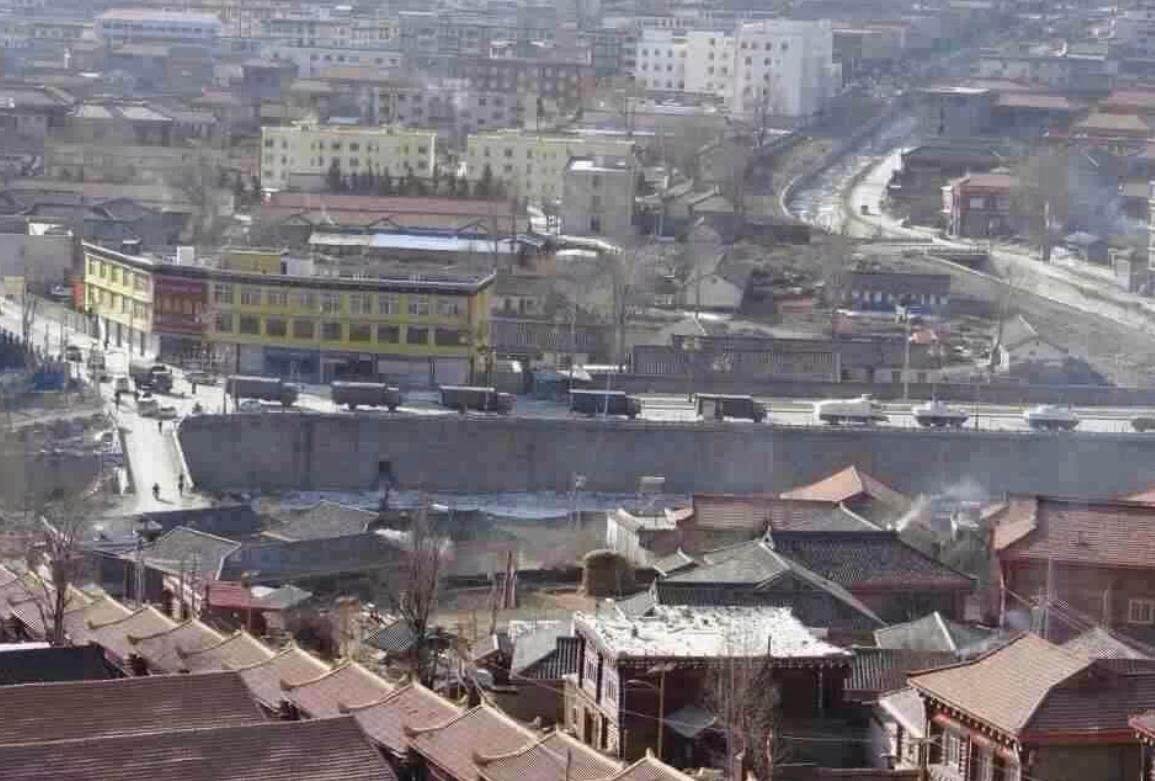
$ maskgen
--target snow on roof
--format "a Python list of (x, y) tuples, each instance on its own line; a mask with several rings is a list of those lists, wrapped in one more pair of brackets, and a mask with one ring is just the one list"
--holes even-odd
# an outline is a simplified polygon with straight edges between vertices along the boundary
[(815, 637), (786, 607), (701, 607), (657, 605), (644, 616), (629, 618), (617, 614), (591, 615), (578, 612), (574, 617), (575, 627), (594, 637), (607, 652), (616, 657), (662, 657), (687, 658), (752, 657), (768, 655), (775, 658), (849, 657), (850, 653)]

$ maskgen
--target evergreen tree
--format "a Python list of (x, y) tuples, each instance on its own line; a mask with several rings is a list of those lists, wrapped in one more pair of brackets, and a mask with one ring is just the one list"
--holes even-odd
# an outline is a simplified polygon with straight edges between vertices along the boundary
[(343, 177), (337, 159), (333, 158), (326, 175), (326, 179), (327, 189), (331, 192), (340, 192), (345, 189)]

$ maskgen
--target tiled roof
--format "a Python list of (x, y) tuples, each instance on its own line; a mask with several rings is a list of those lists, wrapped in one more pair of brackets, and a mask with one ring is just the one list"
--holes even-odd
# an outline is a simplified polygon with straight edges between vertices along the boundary
[(246, 573), (254, 583), (281, 583), (307, 577), (353, 573), (376, 569), (400, 556), (399, 549), (384, 537), (373, 532), (324, 539), (254, 544), (238, 548), (225, 557), (219, 577), (223, 580), (240, 580)]
[(180, 730), (102, 738), (93, 738), (0, 747), (0, 766), (7, 781), (78, 779), (89, 781), (204, 781), (396, 781), (396, 776), (350, 717), (292, 722), (271, 722), (239, 726), (218, 725), (210, 728)]
[(647, 755), (629, 766), (617, 775), (613, 776), (610, 781), (695, 781), (692, 777), (673, 768), (659, 761), (647, 751)]
[(614, 600), (614, 607), (623, 615), (627, 617), (639, 617), (648, 613), (657, 603), (657, 596), (653, 588), (651, 588), (626, 598)]
[(478, 759), (481, 778), (487, 781), (557, 781), (562, 778), (571, 781), (603, 781), (621, 770), (622, 766), (568, 735), (556, 731), (544, 736), (541, 740), (507, 754), (497, 755), (485, 751)]
[(832, 502), (845, 502), (865, 495), (889, 504), (904, 505), (909, 502), (906, 497), (865, 472), (852, 465), (830, 476), (811, 484), (781, 493), (782, 498)]
[(277, 708), (280, 702), (287, 699), (284, 684), (299, 684), (316, 678), (331, 669), (327, 664), (295, 645), (290, 645), (269, 659), (254, 665), (239, 669), (241, 676), (259, 702), (270, 708)]
[(81, 644), (86, 643), (93, 639), (94, 627), (98, 627), (127, 617), (132, 614), (132, 610), (119, 602), (108, 597), (97, 600), (90, 604), (76, 610), (66, 611), (63, 618), (65, 631), (71, 641), (75, 644)]
[(1135, 640), (1118, 635), (1101, 626), (1096, 626), (1074, 637), (1062, 644), (1063, 649), (1093, 658), (1100, 659), (1147, 660), (1155, 658), (1155, 650)]
[(272, 658), (276, 654), (260, 641), (245, 631), (239, 631), (222, 639), (218, 644), (204, 647), (198, 650), (186, 651), (181, 654), (184, 668), (193, 673), (214, 670), (235, 670), (259, 664)]
[(974, 583), (971, 578), (921, 553), (904, 542), (894, 532), (821, 533), (773, 533), (772, 542), (775, 550), (821, 576), (838, 584), (851, 591), (861, 588), (917, 588), (970, 589)]
[(1140, 503), (1104, 500), (1100, 501), (1039, 497), (1011, 503), (1005, 511), (995, 515), (994, 546), (1002, 560), (1030, 560), (1151, 569), (1155, 566), (1155, 507)]
[(103, 653), (99, 647), (93, 645), (5, 650), (0, 656), (0, 686), (29, 683), (41, 683), (107, 679), (113, 677), (113, 671), (105, 661)]
[(1141, 734), (1149, 740), (1155, 740), (1155, 710), (1148, 710), (1132, 717), (1129, 721), (1130, 726), (1137, 732)]
[(181, 672), (186, 670), (181, 652), (202, 649), (216, 645), (223, 639), (222, 635), (198, 620), (191, 619), (165, 631), (147, 636), (134, 635), (129, 638), (135, 646), (135, 652), (147, 661), (150, 669), (165, 672)]
[[(163, 535), (142, 551), (146, 566), (166, 572), (194, 574), (204, 578), (217, 578), (223, 562), (228, 555), (240, 548), (240, 544), (232, 540), (185, 527), (177, 527)], [(135, 558), (137, 553), (124, 554), (126, 558)]]
[(409, 750), (410, 738), (406, 733), (406, 729), (415, 730), (426, 729), (444, 724), (461, 715), (463, 711), (445, 699), (418, 683), (411, 683), (400, 688), (377, 702), (367, 706), (350, 708), (349, 711), (368, 736), (376, 743), (398, 756), (404, 755)]
[(175, 628), (176, 623), (154, 607), (148, 605), (133, 612), (127, 617), (104, 624), (97, 625), (90, 620), (88, 624), (90, 628), (89, 641), (98, 643), (120, 660), (125, 660), (137, 651), (130, 638), (144, 637), (156, 634)]
[(662, 576), (669, 576), (686, 568), (692, 566), (697, 562), (694, 559), (680, 549), (673, 553), (661, 558), (654, 560), (650, 566)]
[(441, 726), (421, 731), (411, 739), (412, 747), (429, 762), (453, 778), (464, 779), (476, 777), (474, 755), (495, 755), (513, 752), (535, 741), (538, 737), (535, 733), (494, 708), (483, 704), (470, 710)]
[[(183, 675), (150, 676), (96, 681), (21, 685), (0, 687), (0, 745), (44, 740), (47, 735), (54, 740), (107, 737), (171, 729), (242, 725), (265, 721), (239, 675), (222, 672), (195, 676)], [(6, 770), (0, 774), (9, 778)]]
[(416, 636), (406, 620), (396, 619), (375, 629), (366, 636), (364, 642), (365, 644), (389, 653), (399, 654), (408, 652), (412, 647)]
[(1025, 634), (996, 650), (972, 660), (941, 669), (909, 676), (910, 684), (922, 693), (932, 696), (1009, 734), (1017, 734), (1026, 727), (1040, 704), (1053, 687), (1089, 666), (1090, 660), (1085, 657), (1066, 651), (1034, 635)]
[(304, 509), (287, 511), (274, 516), (277, 522), (264, 532), (269, 536), (287, 540), (319, 539), (363, 533), (370, 523), (378, 517), (376, 513), (326, 500)]
[(950, 664), (958, 660), (956, 655), (950, 652), (920, 651), (867, 647), (854, 648), (854, 659), (851, 666), (851, 675), (845, 686), (847, 699), (858, 701), (873, 701), (882, 693), (902, 688), (906, 685), (907, 673), (914, 671), (922, 671)]
[(880, 628), (874, 631), (875, 644), (881, 648), (962, 654), (974, 646), (982, 644), (991, 637), (993, 631), (982, 627), (970, 627), (946, 618), (936, 611), (920, 618), (907, 622)]
[(511, 673), (518, 674), (555, 651), (559, 637), (572, 636), (572, 622), (560, 620), (542, 620), (540, 621), (511, 621), (508, 630), (513, 650), (510, 665)]
[(767, 528), (778, 531), (866, 531), (877, 530), (876, 526), (838, 504), (843, 500), (800, 499), (762, 495), (695, 494), (693, 498), (694, 525), (702, 528), (717, 529), (745, 529), (761, 535)]
[(313, 718), (339, 715), (346, 708), (368, 705), (391, 693), (394, 689), (384, 679), (355, 662), (348, 662), (338, 666), (320, 676), (301, 683), (289, 684), (285, 687), (285, 694), (303, 713)]
[(578, 671), (581, 660), (581, 646), (580, 639), (575, 637), (559, 637), (556, 641), (556, 647), (537, 661), (514, 673), (515, 678), (530, 680), (560, 680), (566, 675), (573, 674)]

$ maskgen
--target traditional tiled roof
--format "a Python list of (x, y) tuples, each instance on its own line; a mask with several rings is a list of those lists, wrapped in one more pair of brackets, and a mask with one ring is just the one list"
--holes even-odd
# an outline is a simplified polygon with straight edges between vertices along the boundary
[(429, 762), (453, 778), (463, 779), (476, 777), (474, 757), (478, 755), (491, 756), (513, 752), (536, 741), (537, 734), (495, 709), (483, 704), (464, 713), (441, 726), (420, 730), (411, 740), (412, 747)]
[(105, 661), (101, 649), (93, 645), (35, 648), (7, 650), (0, 654), (0, 686), (29, 683), (41, 683), (106, 679), (114, 677), (113, 671)]
[(270, 542), (243, 546), (235, 550), (224, 559), (219, 577), (223, 580), (239, 580), (246, 575), (255, 583), (281, 583), (308, 577), (362, 572), (378, 568), (400, 556), (399, 549), (384, 537), (373, 532), (323, 539), (311, 539), (287, 542)]
[(867, 496), (885, 503), (901, 506), (909, 502), (906, 497), (865, 472), (852, 465), (830, 476), (811, 484), (786, 491), (781, 494), (782, 498), (839, 503)]
[(1155, 740), (1155, 710), (1147, 710), (1130, 718), (1129, 723), (1133, 729), (1147, 740)]
[(140, 636), (134, 635), (129, 638), (135, 647), (135, 652), (147, 660), (150, 669), (165, 672), (182, 672), (186, 670), (182, 652), (199, 650), (219, 644), (224, 639), (219, 633), (196, 619), (190, 619), (170, 629), (148, 636)]
[[(241, 547), (238, 542), (211, 534), (183, 527), (177, 527), (166, 533), (145, 549), (142, 554), (147, 567), (166, 572), (177, 573), (182, 572), (190, 576), (194, 574), (203, 578), (217, 578), (223, 562), (228, 555)], [(123, 554), (127, 558), (134, 559), (138, 554), (134, 552)]]
[(676, 552), (655, 560), (650, 565), (659, 575), (666, 576), (672, 575), (682, 570), (692, 566), (696, 563), (695, 559), (684, 552), (679, 548)]
[(588, 746), (563, 733), (554, 731), (537, 741), (507, 754), (496, 755), (487, 751), (477, 758), (481, 777), (487, 781), (556, 781), (563, 778), (572, 781), (602, 781), (621, 771), (622, 766), (600, 754)]
[(239, 631), (221, 639), (217, 644), (180, 652), (184, 668), (193, 673), (215, 670), (236, 670), (262, 663), (272, 658), (276, 654), (259, 640), (246, 632)]
[(866, 647), (856, 647), (854, 651), (854, 657), (851, 667), (851, 675), (845, 686), (847, 699), (858, 701), (873, 701), (882, 693), (898, 689), (906, 686), (907, 672), (922, 671), (950, 664), (958, 660), (954, 652), (920, 651)]
[(693, 498), (694, 522), (697, 527), (713, 529), (745, 529), (759, 535), (768, 529), (780, 531), (875, 531), (879, 528), (842, 506), (839, 500), (793, 498), (761, 495), (696, 494)]
[(410, 738), (405, 730), (420, 730), (442, 725), (460, 716), (463, 712), (460, 708), (418, 683), (410, 683), (398, 689), (375, 703), (361, 707), (353, 707), (348, 710), (365, 732), (374, 742), (398, 756), (406, 754), (409, 750)]
[(284, 686), (285, 694), (305, 715), (314, 718), (339, 715), (346, 708), (368, 705), (379, 700), (393, 691), (393, 687), (381, 677), (355, 662), (346, 662), (313, 679), (298, 683), (289, 683)]
[[(93, 681), (23, 685), (0, 687), (0, 745), (42, 741), (49, 735), (54, 740), (107, 737), (165, 730), (241, 725), (265, 721), (240, 677), (234, 673), (221, 672), (195, 676), (172, 675)], [(9, 778), (6, 770), (0, 774)]]
[(1016, 499), (992, 517), (994, 548), (1002, 560), (1035, 560), (1118, 567), (1152, 568), (1155, 564), (1155, 507), (1139, 502), (1112, 500), (1086, 500), (1045, 497)]
[(540, 621), (511, 621), (508, 630), (513, 650), (510, 666), (510, 674), (519, 674), (555, 651), (559, 638), (572, 635), (572, 622), (557, 620), (542, 620)]
[(132, 614), (132, 610), (112, 598), (104, 597), (78, 609), (65, 612), (63, 619), (66, 634), (74, 644), (83, 644), (93, 640), (94, 627), (98, 627), (127, 617)]
[(173, 629), (177, 623), (149, 604), (135, 611), (128, 616), (105, 624), (96, 624), (91, 620), (87, 623), (90, 629), (89, 640), (97, 643), (122, 661), (138, 651), (131, 639), (154, 635)]
[(241, 676), (252, 692), (254, 697), (266, 707), (277, 708), (282, 701), (287, 699), (285, 684), (297, 684), (314, 679), (328, 671), (329, 666), (312, 655), (295, 645), (290, 645), (269, 659), (239, 670)]
[(620, 773), (612, 777), (609, 781), (695, 781), (692, 777), (673, 768), (659, 761), (648, 752), (646, 756), (629, 766)]
[(875, 643), (880, 648), (963, 654), (973, 647), (981, 645), (991, 637), (993, 631), (982, 627), (970, 627), (946, 618), (936, 611), (920, 618), (907, 622), (876, 629), (874, 633)]
[(259, 516), (249, 504), (236, 504), (202, 508), (143, 513), (139, 516), (139, 520), (157, 525), (165, 532), (181, 527), (232, 540), (237, 540), (260, 533), (261, 521)]
[(774, 549), (813, 572), (850, 590), (870, 588), (928, 588), (968, 590), (974, 585), (971, 578), (925, 555), (905, 543), (894, 532), (839, 532), (822, 534), (788, 532), (772, 534)]
[(371, 631), (364, 639), (365, 644), (388, 653), (399, 654), (407, 653), (413, 646), (415, 635), (408, 622), (402, 619), (395, 619)]
[(377, 516), (376, 513), (326, 500), (304, 509), (287, 511), (276, 516), (277, 523), (265, 531), (267, 536), (288, 540), (319, 539), (363, 533)]
[(533, 663), (513, 673), (514, 679), (552, 681), (558, 681), (566, 675), (577, 673), (581, 660), (581, 648), (580, 639), (575, 637), (557, 637), (555, 648)]
[(1101, 626), (1095, 626), (1061, 644), (1065, 650), (1098, 659), (1145, 660), (1155, 659), (1155, 649), (1130, 638), (1123, 637)]
[(204, 781), (283, 781), (289, 779), (316, 781), (396, 781), (395, 774), (350, 717), (292, 722), (270, 722), (237, 726), (220, 725), (201, 729), (188, 729), (109, 737), (94, 737), (48, 743), (0, 746), (0, 761), (5, 779), (20, 781), (83, 779), (90, 781)]

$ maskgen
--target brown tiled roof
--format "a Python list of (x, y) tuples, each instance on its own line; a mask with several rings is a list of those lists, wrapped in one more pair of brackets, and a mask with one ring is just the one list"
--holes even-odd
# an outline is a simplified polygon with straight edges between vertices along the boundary
[(996, 522), (993, 533), (994, 547), (1003, 560), (1022, 560), (1053, 561), (1118, 567), (1155, 568), (1155, 507), (1140, 503), (1115, 500), (1085, 500), (1038, 497), (1012, 501), (1007, 509), (991, 518)]
[(420, 730), (444, 724), (461, 715), (462, 709), (418, 683), (412, 683), (398, 689), (377, 702), (367, 706), (351, 708), (350, 712), (373, 741), (399, 757), (409, 751), (410, 741), (405, 729)]
[[(54, 740), (109, 737), (170, 729), (244, 725), (264, 721), (263, 716), (238, 674), (223, 672), (198, 675), (166, 675), (96, 681), (23, 685), (0, 687), (0, 745), (44, 740), (47, 735)], [(0, 775), (9, 779), (6, 768)]]
[(853, 465), (814, 483), (781, 493), (782, 498), (840, 503), (864, 496), (879, 500), (887, 504), (904, 505), (909, 502), (906, 497)]
[(271, 708), (276, 708), (282, 700), (287, 699), (285, 684), (297, 684), (314, 679), (331, 669), (328, 665), (295, 645), (291, 645), (265, 661), (239, 670), (243, 679), (259, 702)]
[(411, 740), (412, 747), (431, 764), (455, 779), (469, 779), (478, 776), (474, 761), (475, 755), (494, 755), (514, 752), (537, 740), (535, 733), (494, 708), (483, 704), (438, 727), (420, 731)]
[(1099, 104), (1100, 108), (1108, 110), (1113, 109), (1140, 109), (1146, 111), (1155, 111), (1155, 91), (1145, 90), (1115, 90)]
[(240, 726), (219, 725), (212, 728), (179, 730), (112, 737), (95, 737), (49, 743), (31, 743), (0, 747), (0, 766), (7, 781), (82, 779), (90, 781), (205, 781), (396, 781), (396, 776), (350, 717), (290, 722), (270, 722)]
[(92, 639), (94, 631), (93, 627), (97, 627), (126, 618), (133, 613), (130, 609), (112, 598), (104, 597), (93, 602), (85, 607), (66, 612), (64, 616), (64, 625), (66, 633), (73, 644), (83, 644), (88, 642)]
[(116, 657), (123, 660), (138, 651), (130, 638), (151, 636), (175, 628), (176, 623), (154, 607), (148, 605), (133, 612), (126, 617), (103, 624), (96, 624), (89, 619), (89, 640), (99, 644)]
[(863, 531), (877, 529), (873, 524), (843, 509), (838, 502), (818, 499), (800, 499), (762, 495), (695, 494), (693, 498), (693, 513), (696, 525), (703, 528), (744, 529), (760, 534), (768, 528), (784, 531)]
[(218, 644), (223, 638), (219, 633), (196, 619), (192, 619), (177, 625), (171, 629), (146, 637), (130, 636), (129, 639), (135, 647), (135, 651), (147, 661), (150, 669), (166, 672), (181, 672), (187, 670), (181, 652), (202, 649)]
[(497, 755), (486, 753), (479, 757), (480, 776), (487, 781), (556, 781), (563, 778), (572, 781), (602, 781), (621, 771), (622, 766), (568, 735), (554, 731), (537, 742), (507, 754)]
[(286, 685), (285, 694), (304, 714), (314, 718), (339, 715), (344, 708), (368, 705), (391, 693), (394, 689), (383, 678), (353, 661), (340, 665), (306, 682)]
[(1073, 128), (1075, 132), (1082, 131), (1117, 133), (1126, 135), (1145, 136), (1149, 134), (1151, 129), (1144, 121), (1137, 116), (1130, 114), (1098, 112), (1094, 112), (1076, 123)]
[(646, 756), (629, 766), (620, 773), (612, 777), (611, 781), (694, 781), (691, 777), (659, 761), (648, 752)]
[(1036, 109), (1058, 111), (1076, 112), (1077, 108), (1068, 97), (1058, 95), (1052, 95), (1024, 92), (1007, 92), (999, 95), (997, 102), (998, 107)]
[(932, 671), (913, 674), (909, 677), (910, 684), (921, 693), (935, 698), (1011, 735), (1017, 734), (1026, 727), (1040, 704), (1053, 687), (1089, 666), (1090, 659), (1066, 651), (1035, 635), (1025, 634), (998, 649), (973, 660)]
[(239, 631), (224, 638), (219, 643), (198, 650), (186, 651), (181, 654), (184, 666), (189, 672), (201, 672), (213, 670), (234, 670), (259, 664), (272, 658), (275, 654), (269, 647), (245, 631)]

